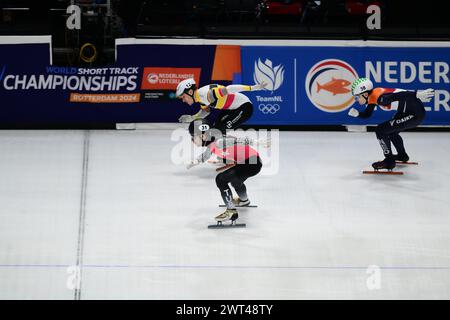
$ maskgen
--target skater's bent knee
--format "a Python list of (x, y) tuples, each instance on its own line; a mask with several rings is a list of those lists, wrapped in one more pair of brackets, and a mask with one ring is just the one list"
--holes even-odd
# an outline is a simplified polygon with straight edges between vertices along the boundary
[(386, 135), (386, 133), (384, 129), (382, 128), (384, 127), (377, 126), (375, 130), (376, 137), (379, 139), (384, 136)]
[(221, 174), (218, 174), (215, 179), (216, 184), (219, 188), (219, 186), (222, 182)]
[(225, 178), (223, 173), (217, 175), (215, 180), (216, 182), (217, 187), (220, 189), (226, 188), (228, 185), (228, 183)]
[(235, 179), (231, 181), (231, 184), (235, 189), (240, 187), (244, 184), (243, 183), (241, 180)]

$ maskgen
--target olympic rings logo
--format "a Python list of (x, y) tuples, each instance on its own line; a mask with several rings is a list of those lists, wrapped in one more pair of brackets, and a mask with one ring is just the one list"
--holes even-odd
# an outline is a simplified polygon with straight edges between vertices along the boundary
[(280, 106), (277, 104), (260, 104), (258, 108), (264, 114), (274, 114), (280, 110)]

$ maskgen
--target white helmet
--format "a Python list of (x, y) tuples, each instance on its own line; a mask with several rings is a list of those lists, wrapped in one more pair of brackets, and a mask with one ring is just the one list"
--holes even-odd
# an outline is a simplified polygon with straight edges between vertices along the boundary
[(196, 83), (194, 79), (190, 78), (183, 80), (177, 85), (176, 92), (176, 97), (178, 98), (184, 93), (186, 93), (191, 89), (195, 90), (196, 88)]
[(373, 89), (373, 84), (369, 79), (365, 78), (359, 78), (353, 82), (351, 88), (352, 92), (353, 93), (351, 94), (355, 96), (371, 90)]

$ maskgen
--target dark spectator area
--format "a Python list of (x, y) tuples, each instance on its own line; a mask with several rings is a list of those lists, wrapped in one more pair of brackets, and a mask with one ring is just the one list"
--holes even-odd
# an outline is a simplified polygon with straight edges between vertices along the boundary
[[(199, 36), (208, 38), (229, 37), (269, 38), (314, 39), (328, 38), (345, 39), (378, 39), (382, 38), (393, 39), (450, 39), (450, 19), (444, 17), (445, 10), (439, 10), (439, 6), (420, 6), (408, 1), (356, 0), (326, 1), (294, 0), (207, 0), (203, 1), (191, 0), (181, 2), (157, 0), (144, 2), (140, 13), (136, 31), (138, 36)], [(366, 8), (373, 4), (377, 5), (382, 9), (381, 19), (381, 30), (368, 30), (366, 26), (367, 17)]]
[[(90, 42), (95, 44), (108, 62), (113, 57), (114, 39), (122, 37), (180, 37), (273, 39), (355, 39), (378, 40), (450, 40), (450, 19), (445, 16), (447, 11), (434, 2), (427, 5), (423, 2), (376, 0), (277, 0), (171, 0), (38, 0), (0, 0), (1, 13), (0, 20), (0, 35), (51, 35), (56, 56), (65, 55), (65, 62), (71, 62), (70, 53), (79, 48), (82, 43)], [(70, 4), (78, 4), (82, 9), (82, 30), (68, 30), (65, 25), (69, 15), (66, 11)], [(381, 8), (381, 30), (369, 30), (366, 25), (368, 15), (366, 11), (367, 7), (374, 4)]]

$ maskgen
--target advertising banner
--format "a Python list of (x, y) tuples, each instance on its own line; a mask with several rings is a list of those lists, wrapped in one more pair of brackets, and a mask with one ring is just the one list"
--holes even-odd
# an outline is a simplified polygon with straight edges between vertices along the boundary
[[(105, 124), (151, 122), (176, 122), (181, 115), (197, 113), (199, 105), (188, 106), (175, 97), (176, 86), (183, 79), (194, 78), (199, 86), (215, 83), (226, 85), (233, 83), (250, 85), (263, 82), (269, 83), (266, 90), (245, 93), (254, 105), (254, 112), (247, 124), (268, 125), (352, 125), (377, 124), (391, 118), (395, 111), (378, 108), (370, 118), (365, 120), (349, 117), (348, 110), (352, 107), (362, 110), (355, 102), (350, 89), (352, 82), (359, 77), (369, 77), (375, 86), (413, 90), (431, 88), (435, 89), (435, 96), (430, 103), (426, 103), (427, 116), (423, 125), (450, 125), (450, 83), (449, 79), (450, 43), (418, 43), (416, 47), (405, 43), (376, 44), (356, 41), (326, 45), (311, 41), (306, 45), (304, 41), (225, 40), (178, 39), (160, 40), (136, 39), (119, 39), (116, 49), (116, 63), (110, 66), (85, 68), (56, 66), (52, 64), (50, 39), (37, 41), (32, 37), (0, 37), (0, 126), (44, 126), (100, 125)], [(210, 117), (214, 119), (218, 111), (213, 111)]]
[(414, 47), (338, 47), (290, 46), (286, 47), (242, 46), (242, 77), (244, 82), (259, 82), (264, 81), (269, 83), (268, 90), (256, 92), (249, 94), (256, 107), (250, 123), (255, 124), (327, 125), (352, 124), (376, 124), (391, 118), (395, 111), (378, 108), (370, 118), (365, 120), (350, 117), (346, 114), (351, 107), (363, 110), (355, 101), (351, 93), (351, 83), (359, 77), (371, 78), (375, 87), (396, 88), (410, 90), (431, 88), (435, 89), (435, 97), (430, 103), (426, 103), (427, 116), (424, 124), (435, 125), (450, 124), (450, 83), (449, 78), (450, 48)]
[[(240, 46), (236, 45), (204, 44), (158, 44), (156, 40), (125, 39), (118, 41), (116, 66), (127, 65), (130, 61), (144, 69), (140, 86), (142, 94), (142, 107), (151, 110), (152, 116), (145, 119), (138, 119), (134, 122), (176, 122), (182, 114), (196, 114), (199, 110), (199, 105), (188, 106), (175, 97), (175, 91), (178, 83), (187, 78), (194, 78), (198, 87), (214, 83), (226, 85), (231, 84), (234, 74), (241, 74), (241, 65)], [(217, 112), (213, 110), (211, 118), (216, 116)]]
[(84, 68), (55, 66), (51, 64), (51, 42), (18, 44), (15, 39), (15, 43), (0, 42), (0, 124), (4, 126), (50, 126), (104, 125), (120, 123), (157, 122), (176, 122), (182, 114), (195, 114), (198, 110), (198, 106), (189, 106), (174, 98), (176, 86), (182, 79), (193, 78), (201, 85), (213, 82), (230, 83), (235, 73), (240, 73), (240, 48), (236, 46), (206, 45), (185, 46), (167, 45), (125, 45), (117, 47), (117, 62), (112, 66)]

